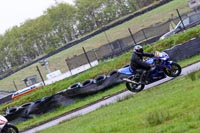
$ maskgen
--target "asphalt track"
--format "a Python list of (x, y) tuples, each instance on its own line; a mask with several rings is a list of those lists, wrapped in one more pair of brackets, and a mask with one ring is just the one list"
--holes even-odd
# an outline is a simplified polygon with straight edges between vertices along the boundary
[[(66, 115), (53, 120), (49, 122), (43, 124), (37, 127), (35, 127), (26, 131), (22, 132), (23, 133), (33, 133), (56, 125), (60, 123), (69, 119), (71, 119), (79, 116), (84, 115), (88, 113), (96, 110), (97, 109), (102, 107), (103, 106), (111, 104), (116, 102), (120, 100), (121, 99), (123, 99), (128, 96), (136, 94), (129, 91), (125, 91), (121, 93), (109, 98), (103, 100), (91, 105), (76, 111), (70, 113)], [(198, 62), (182, 69), (181, 77), (182, 76), (187, 75), (187, 74), (192, 72), (195, 71), (200, 70), (200, 62)], [(144, 90), (149, 89), (160, 84), (164, 83), (173, 79), (173, 78), (168, 77), (166, 78), (151, 84), (147, 85)]]
[(0, 93), (0, 99), (5, 97), (13, 93), (1, 92)]

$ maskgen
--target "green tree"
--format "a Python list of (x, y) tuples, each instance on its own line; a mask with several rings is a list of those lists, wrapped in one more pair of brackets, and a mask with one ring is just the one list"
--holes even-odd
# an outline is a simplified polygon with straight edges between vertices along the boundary
[(101, 26), (102, 21), (100, 17), (98, 16), (101, 16), (101, 11), (102, 13), (105, 0), (76, 0), (75, 3), (75, 5), (77, 9), (77, 14), (78, 28), (81, 34), (83, 34), (91, 31)]
[(48, 9), (46, 13), (49, 18), (51, 22), (52, 27), (53, 27), (52, 31), (54, 35), (55, 35), (61, 39), (61, 42), (59, 43), (65, 44), (73, 39), (73, 35), (76, 34), (74, 29), (76, 20), (75, 21), (76, 13), (76, 8), (71, 5), (63, 3), (60, 3), (59, 5), (53, 6)]

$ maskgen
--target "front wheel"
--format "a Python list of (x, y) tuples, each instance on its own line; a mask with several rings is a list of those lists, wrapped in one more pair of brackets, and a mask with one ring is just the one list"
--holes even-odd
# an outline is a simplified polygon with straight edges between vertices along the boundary
[[(134, 83), (126, 82), (126, 86), (129, 91), (134, 92), (139, 92), (143, 90), (145, 86), (144, 84), (138, 84)], [(135, 81), (134, 78), (135, 77), (132, 77), (128, 79)], [(139, 80), (139, 79), (138, 78), (138, 80)], [(137, 82), (137, 81), (136, 80), (136, 82)]]
[(182, 70), (181, 66), (178, 64), (173, 62), (170, 66), (172, 67), (164, 69), (164, 72), (167, 76), (172, 77), (176, 77), (180, 75)]
[(15, 126), (11, 124), (7, 124), (7, 126), (6, 124), (2, 131), (2, 133), (19, 133), (18, 128)]

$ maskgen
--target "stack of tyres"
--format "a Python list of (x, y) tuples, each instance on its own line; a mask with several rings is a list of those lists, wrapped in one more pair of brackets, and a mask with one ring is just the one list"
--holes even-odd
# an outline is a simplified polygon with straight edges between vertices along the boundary
[[(74, 84), (73, 84), (66, 89), (51, 96), (44, 97), (33, 102), (27, 103), (22, 105), (18, 107), (14, 107), (9, 109), (7, 109), (5, 117), (10, 121), (16, 119), (20, 117), (26, 118), (30, 118), (33, 115), (39, 115), (48, 112), (57, 107), (60, 106), (72, 104), (79, 96), (87, 96), (89, 95), (100, 91), (111, 87), (123, 82), (122, 79), (123, 78), (128, 76), (126, 75), (119, 74), (117, 70), (113, 70), (107, 75), (99, 75), (93, 79), (88, 79), (82, 82), (83, 83), (78, 82)], [(129, 65), (127, 65), (123, 67), (127, 67)]]
[(55, 108), (59, 106), (55, 98), (55, 95), (50, 95), (52, 96), (48, 96), (44, 98), (42, 98), (42, 104), (41, 102), (40, 107), (42, 107), (42, 111), (44, 112), (48, 112)]
[(56, 106), (57, 108), (57, 105), (53, 97), (54, 96), (48, 96), (46, 97), (42, 97), (44, 98), (34, 101), (33, 103), (29, 108), (27, 111), (27, 116), (32, 117), (33, 115), (37, 115), (40, 114), (45, 113), (55, 108)]
[(79, 95), (80, 89), (82, 88), (82, 84), (79, 82), (77, 83), (76, 83), (68, 87), (69, 88), (65, 91), (65, 95), (67, 95), (69, 97), (74, 97), (78, 95)]
[(97, 76), (94, 80), (94, 84), (97, 86), (94, 91), (96, 92), (99, 91), (106, 89), (107, 87), (106, 80), (107, 82), (107, 76), (105, 75), (101, 75)]
[(75, 99), (68, 96), (66, 96), (66, 90), (62, 91), (61, 91), (53, 95), (54, 102), (55, 102), (57, 106), (65, 106), (71, 104), (75, 101)]
[(27, 114), (31, 117), (33, 115), (35, 115), (47, 112), (48, 108), (49, 109), (48, 105), (49, 106), (47, 103), (46, 99), (49, 99), (49, 97), (45, 97), (41, 99), (39, 99), (37, 100), (33, 102), (33, 103), (29, 108), (27, 111)]
[(23, 118), (30, 118), (28, 112), (29, 108), (35, 103), (32, 102), (28, 102), (30, 103), (26, 103), (20, 106), (19, 105), (19, 109), (21, 109), (21, 114), (19, 115)]
[(33, 103), (34, 102), (29, 102), (31, 103), (27, 103), (22, 105), (18, 107), (14, 107), (9, 109), (7, 109), (5, 117), (9, 120), (7, 121), (11, 121), (21, 117), (23, 118), (27, 118), (28, 116), (27, 112), (29, 108)]
[(106, 86), (111, 87), (123, 82), (121, 78), (120, 77), (120, 72), (119, 74), (117, 70), (115, 70), (111, 71), (107, 76), (108, 80), (108, 85)]
[(79, 90), (79, 96), (88, 96), (90, 94), (94, 93), (96, 90), (97, 86), (98, 85), (94, 84), (94, 79), (88, 79), (86, 80), (81, 83), (82, 85), (82, 89)]
[(22, 110), (17, 107), (13, 107), (11, 108), (7, 108), (5, 118), (9, 121), (11, 121), (15, 119), (20, 117), (21, 115)]

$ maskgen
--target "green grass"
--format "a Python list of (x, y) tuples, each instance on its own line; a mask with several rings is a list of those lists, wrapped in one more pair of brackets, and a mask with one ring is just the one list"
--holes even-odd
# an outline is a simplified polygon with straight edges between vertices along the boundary
[[(68, 106), (64, 107), (57, 108), (54, 112), (48, 113), (41, 116), (39, 120), (38, 117), (29, 120), (21, 123), (17, 124), (17, 127), (21, 130), (22, 130), (34, 125), (38, 125), (42, 122), (46, 121), (62, 114), (69, 111), (80, 107), (95, 101), (99, 99), (103, 98), (107, 96), (118, 92), (124, 90), (125, 86), (124, 84), (121, 84), (117, 86), (109, 89), (110, 90), (103, 91), (91, 96), (84, 99), (78, 100), (74, 103)], [(187, 66), (195, 62), (200, 61), (200, 55), (196, 55), (191, 58), (178, 62), (182, 67)], [(197, 78), (198, 78), (198, 76), (190, 74), (190, 79), (193, 80)], [(164, 116), (160, 116), (166, 118), (167, 117), (164, 111)], [(152, 117), (154, 117), (153, 115)]]
[[(75, 118), (62, 123), (56, 126), (47, 129), (40, 132), (41, 133), (53, 133), (57, 132), (68, 133), (125, 133), (123, 132), (130, 133), (136, 132), (139, 133), (156, 133), (154, 132), (163, 133), (167, 133), (200, 132), (200, 126), (199, 128), (200, 120), (200, 93), (199, 88), (200, 84), (199, 80), (200, 76), (200, 72), (196, 73), (192, 73), (185, 77), (178, 78), (174, 80), (150, 89), (139, 93), (123, 101), (104, 107), (86, 115)], [(197, 75), (195, 80), (190, 79), (191, 75)]]
[(103, 98), (115, 93), (119, 92), (123, 90), (124, 90), (124, 85), (122, 84), (120, 85), (119, 85), (113, 88), (111, 88), (105, 91), (97, 93), (97, 94), (89, 96), (89, 97), (82, 99), (77, 99), (76, 102), (68, 106), (63, 106), (56, 109), (55, 111), (48, 113), (45, 114), (40, 116), (39, 118), (41, 119), (38, 119), (38, 117), (36, 117), (27, 121), (17, 124), (17, 127), (21, 130), (29, 127), (33, 125), (39, 125), (40, 122), (43, 122), (48, 120), (65, 113), (66, 112), (70, 111), (83, 106), (96, 101)]
[[(189, 10), (187, 3), (187, 0), (175, 0), (171, 2), (147, 13), (137, 17), (131, 20), (120, 25), (110, 29), (106, 31), (106, 33), (109, 39), (109, 41), (111, 41), (125, 37), (130, 35), (127, 28), (131, 28), (131, 31), (134, 33), (142, 28), (147, 27), (156, 23), (159, 23), (168, 20), (171, 16), (172, 12), (176, 17), (176, 9), (179, 9), (181, 13), (185, 12)], [(49, 58), (49, 64), (50, 70), (54, 71), (55, 70), (62, 70), (60, 71), (64, 73), (64, 72), (68, 71), (68, 68), (65, 61), (66, 58), (71, 57), (78, 53), (78, 55), (84, 52), (82, 50), (83, 45), (87, 52), (88, 51), (99, 47), (108, 43), (104, 33), (101, 33), (83, 42), (78, 45), (72, 47)], [(39, 78), (38, 73), (36, 69), (36, 65), (38, 65), (41, 71), (44, 78), (46, 77), (46, 72), (44, 67), (41, 67), (39, 63), (35, 63), (37, 64), (32, 65), (29, 67), (22, 70), (7, 78), (0, 81), (0, 90), (15, 90), (13, 83), (14, 80), (19, 90), (25, 87), (24, 83), (21, 80), (25, 78), (32, 75), (37, 74)]]
[[(80, 82), (84, 80), (89, 78), (93, 78), (98, 75), (102, 74), (106, 74), (112, 70), (120, 68), (124, 65), (128, 63), (129, 63), (131, 52), (129, 52), (117, 58), (115, 58), (106, 62), (102, 62), (97, 66), (87, 71), (76, 76), (71, 77), (55, 83), (53, 84), (40, 89), (15, 101), (10, 103), (1, 105), (0, 110), (0, 114), (4, 114), (7, 107), (19, 106), (19, 105), (39, 99), (45, 96), (49, 96), (54, 94), (57, 92), (65, 89), (70, 85), (76, 82)], [(125, 87), (123, 84), (121, 85), (113, 88), (108, 90), (109, 91), (100, 92), (97, 94), (83, 100), (77, 100), (77, 102), (76, 103), (66, 107), (61, 107), (57, 109), (53, 112), (45, 114), (40, 117), (40, 119), (37, 118), (29, 120), (25, 122), (16, 125), (19, 127), (20, 131), (21, 130), (28, 127), (33, 125), (37, 125), (40, 123), (55, 117), (73, 109), (77, 108), (101, 98), (119, 91), (123, 90)], [(181, 38), (180, 41), (184, 42), (185, 41), (183, 38), (189, 39), (188, 37), (188, 33), (196, 33), (194, 32), (190, 32), (194, 30), (195, 29), (192, 29), (187, 32), (180, 34), (168, 39), (160, 41), (156, 43), (151, 46), (146, 46), (144, 51), (148, 50), (147, 51), (153, 52), (156, 50), (163, 50), (172, 46), (175, 45), (178, 39)], [(200, 60), (200, 55), (199, 55), (181, 62), (179, 63), (183, 66), (184, 66)], [(165, 112), (162, 114), (158, 114), (158, 116), (164, 117), (161, 119), (164, 119), (168, 117), (166, 113)], [(176, 0), (172, 2), (181, 2), (178, 0)], [(196, 31), (199, 31), (199, 28), (196, 28)], [(65, 57), (64, 54), (62, 58)], [(26, 73), (25, 71), (24, 69), (24, 73)], [(16, 73), (15, 76), (17, 76)], [(198, 33), (197, 36), (199, 35)]]
[[(120, 68), (128, 62), (129, 62), (130, 58), (131, 52), (129, 52), (117, 58), (115, 58), (109, 61), (100, 63), (101, 64), (83, 73), (76, 76), (70, 77), (72, 78), (65, 79), (49, 86), (39, 89), (33, 93), (30, 94), (20, 98), (20, 99), (13, 102), (1, 105), (0, 110), (0, 114), (4, 114), (7, 107), (19, 106), (25, 103), (30, 102), (43, 97), (52, 95), (59, 91), (66, 89), (68, 86), (76, 82), (80, 82), (88, 78), (93, 78), (98, 75), (101, 74), (105, 74), (112, 70)], [(63, 107), (59, 108), (56, 112), (54, 112), (47, 114), (41, 116), (40, 119), (35, 119), (21, 123), (18, 125), (20, 129), (23, 129), (28, 127), (32, 125), (36, 125), (47, 120), (55, 117), (56, 116), (60, 115), (69, 110), (74, 109), (78, 107), (80, 107), (88, 103), (93, 102), (91, 101), (86, 99), (85, 103), (79, 104), (80, 101), (77, 101), (76, 104), (71, 105), (68, 107)], [(171, 44), (175, 45), (174, 43), (170, 43), (170, 45), (165, 45), (160, 46), (158, 41), (158, 45), (156, 42), (154, 45), (145, 47), (146, 51), (147, 50), (153, 49), (152, 52), (158, 49), (160, 49), (159, 50), (168, 48), (172, 45)], [(181, 66), (184, 66), (200, 60), (200, 55), (197, 55), (190, 59), (186, 59), (186, 60), (180, 62)], [(99, 97), (94, 96), (94, 101), (101, 98), (106, 95), (108, 95), (113, 93), (115, 93), (111, 91), (110, 93), (103, 92), (99, 93)], [(187, 33), (176, 35), (181, 37), (183, 35)], [(172, 40), (177, 37), (176, 36), (171, 38), (171, 40)], [(115, 87), (110, 90), (115, 90)], [(124, 87), (119, 88), (124, 90)], [(119, 89), (115, 92), (120, 91)]]
[[(7, 107), (19, 106), (25, 103), (30, 102), (43, 97), (52, 95), (61, 90), (65, 89), (71, 84), (82, 81), (90, 77), (91, 78), (96, 76), (100, 74), (105, 74), (112, 70), (120, 68), (128, 62), (129, 62), (130, 58), (131, 52), (129, 52), (119, 57), (106, 62), (103, 62), (99, 65), (83, 73), (61, 81), (51, 85), (38, 90), (34, 93), (32, 93), (21, 98), (20, 99), (10, 103), (1, 105), (0, 110), (1, 114), (4, 114)], [(98, 96), (91, 96), (93, 100), (89, 98), (84, 100), (84, 102), (77, 101), (75, 104), (65, 107), (58, 108), (55, 112), (48, 113), (41, 116), (40, 119), (34, 118), (36, 119), (29, 120), (25, 122), (21, 123), (17, 125), (21, 130), (28, 127), (32, 125), (36, 125), (47, 120), (55, 117), (56, 116), (63, 114), (63, 113), (75, 108), (80, 107), (91, 102), (101, 98), (107, 95), (114, 94), (112, 93), (117, 92), (125, 88), (125, 86), (120, 86), (122, 87), (115, 87), (111, 89), (110, 89), (107, 94), (107, 91), (98, 93), (100, 95)], [(187, 66), (187, 65), (200, 60), (200, 55), (198, 55), (180, 62), (181, 66)], [(155, 47), (159, 47), (157, 48), (160, 49), (159, 45), (154, 44), (151, 47), (147, 46), (146, 49), (151, 49), (156, 50)], [(166, 49), (168, 45), (167, 46), (163, 46), (163, 49)], [(181, 34), (178, 35), (181, 36)]]

